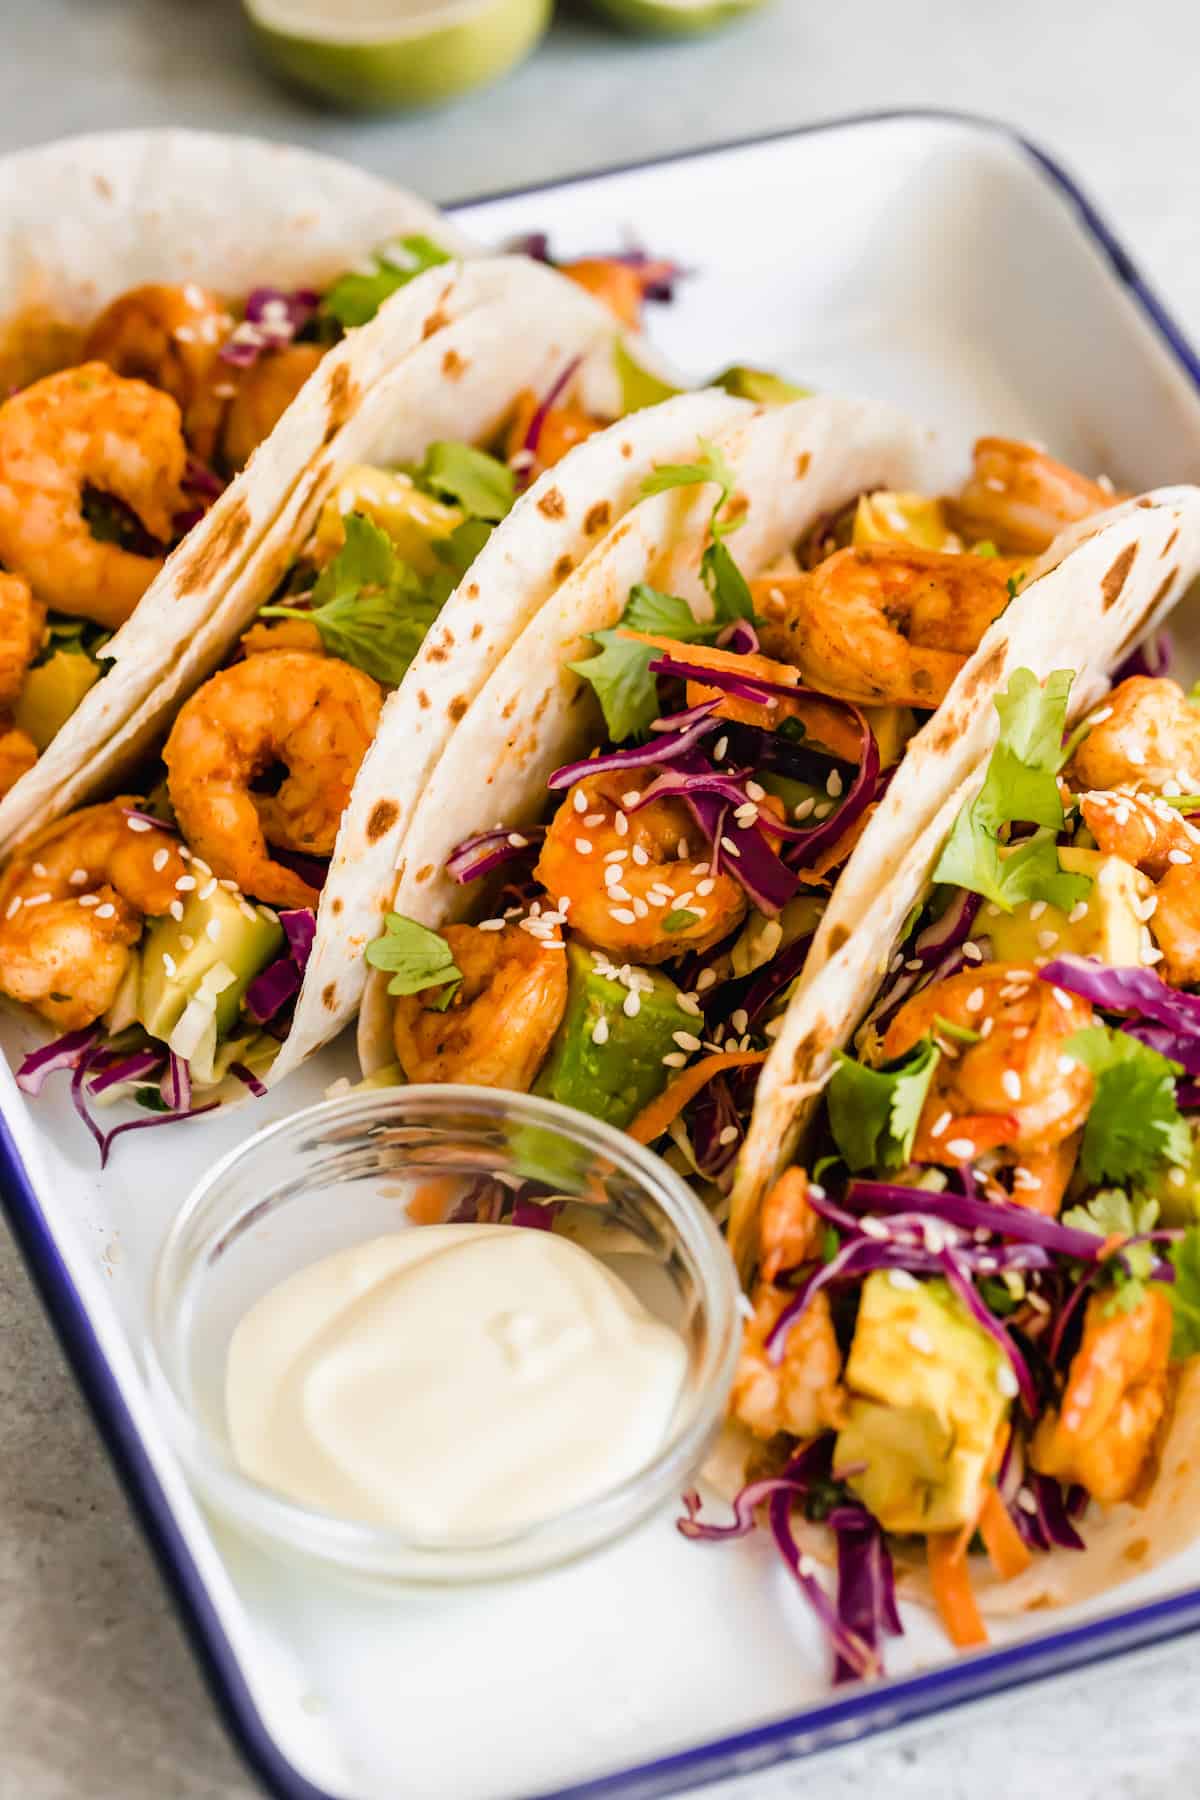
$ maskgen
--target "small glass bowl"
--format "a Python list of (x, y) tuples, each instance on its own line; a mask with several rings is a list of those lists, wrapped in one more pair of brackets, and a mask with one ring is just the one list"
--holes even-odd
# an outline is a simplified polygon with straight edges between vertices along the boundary
[[(561, 1105), (524, 1095), (469, 1087), (426, 1085), (359, 1091), (310, 1108), (262, 1131), (218, 1163), (186, 1201), (162, 1248), (153, 1278), (145, 1358), (151, 1390), (192, 1480), (209, 1503), (257, 1538), (359, 1574), (403, 1580), (458, 1582), (523, 1573), (578, 1555), (629, 1529), (687, 1486), (721, 1423), (740, 1340), (737, 1283), (729, 1253), (704, 1208), (673, 1171), (623, 1133)], [(445, 1183), (448, 1210), (485, 1177), (512, 1189), (529, 1180), (561, 1202), (553, 1228), (578, 1240), (625, 1280), (651, 1311), (681, 1333), (688, 1350), (687, 1373), (669, 1437), (654, 1459), (611, 1491), (547, 1519), (486, 1539), (422, 1539), (303, 1506), (245, 1476), (233, 1460), (225, 1418), (224, 1387), (229, 1340), (238, 1321), (263, 1294), (296, 1271), (347, 1247), (396, 1230), (416, 1229), (407, 1206), (419, 1184)]]

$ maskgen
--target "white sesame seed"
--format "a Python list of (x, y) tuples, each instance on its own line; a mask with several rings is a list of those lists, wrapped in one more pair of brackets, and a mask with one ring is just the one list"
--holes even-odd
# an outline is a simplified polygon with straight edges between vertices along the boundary
[[(77, 887), (86, 885), (88, 878), (88, 872), (84, 869), (78, 868), (72, 871), (68, 879), (69, 885)], [(155, 861), (156, 869), (159, 865)]]
[(649, 865), (649, 856), (647, 851), (639, 844), (635, 844), (632, 848), (631, 853), (633, 862), (638, 866), (645, 867)]
[(239, 903), (242, 916), (252, 923), (256, 921), (257, 916), (254, 907), (246, 901), (243, 900)]
[(220, 922), (216, 919), (211, 919), (206, 926), (206, 935), (210, 941), (214, 942), (218, 940), (221, 934)]
[(606, 864), (611, 863), (620, 863), (626, 860), (629, 854), (627, 850), (619, 848), (605, 853), (603, 860)]
[(1177, 848), (1172, 848), (1168, 854), (1168, 861), (1177, 866), (1186, 866), (1191, 864), (1192, 858), (1187, 852)]
[(1038, 1509), (1037, 1501), (1031, 1491), (1023, 1485), (1017, 1492), (1016, 1501), (1019, 1508), (1027, 1514), (1036, 1516)]
[(1065, 1053), (1056, 1058), (1056, 1068), (1059, 1073), (1065, 1076), (1072, 1074), (1077, 1066), (1076, 1060)]
[(715, 762), (720, 762), (725, 758), (728, 747), (728, 739), (727, 735), (723, 735), (718, 739), (714, 749), (713, 754)]
[(748, 1012), (743, 1008), (738, 1008), (731, 1013), (729, 1022), (731, 1029), (740, 1035), (748, 1030)]
[(1056, 931), (1051, 929), (1047, 929), (1037, 933), (1037, 942), (1040, 948), (1047, 950), (1051, 949), (1058, 943), (1060, 934)]
[(1090, 715), (1088, 722), (1090, 726), (1095, 726), (1103, 722), (1112, 716), (1113, 707), (1106, 705)]
[(1163, 794), (1173, 797), (1178, 797), (1184, 792), (1184, 788), (1180, 781), (1172, 778), (1163, 782), (1162, 787)]
[[(116, 907), (110, 902), (105, 902), (97, 906), (95, 916), (99, 919), (108, 919), (116, 916)], [(26, 905), (35, 904), (49, 896), (39, 896), (34, 900), (27, 900)]]
[(757, 806), (750, 800), (735, 808), (733, 815), (738, 824), (744, 827), (754, 824), (758, 819), (759, 815)]
[(186, 893), (195, 889), (197, 884), (194, 876), (187, 874), (179, 877), (174, 884), (177, 891)]
[(169, 978), (174, 978), (177, 973), (177, 965), (174, 958), (168, 953), (164, 952), (162, 958), (163, 967), (166, 973)]
[(638, 896), (634, 896), (632, 900), (632, 904), (635, 914), (639, 919), (643, 919), (648, 916), (649, 909), (647, 903)]
[(977, 963), (983, 961), (983, 951), (977, 943), (968, 942), (962, 946), (962, 954), (967, 961)]
[(907, 1336), (909, 1345), (920, 1354), (931, 1355), (934, 1350), (934, 1341), (928, 1332), (919, 1326), (914, 1326), (909, 1329)]
[(577, 837), (574, 842), (574, 847), (577, 853), (583, 856), (589, 855), (592, 851), (593, 845), (591, 841), (582, 837)]
[(516, 831), (508, 833), (507, 843), (514, 848), (523, 848), (528, 847), (529, 839)]
[(935, 1139), (941, 1137), (952, 1121), (952, 1113), (947, 1109), (941, 1113), (932, 1126), (930, 1135)]
[(48, 870), (44, 864), (40, 862), (34, 862), (32, 865), (32, 871), (34, 875), (40, 878), (46, 878), (48, 874)]
[(1068, 922), (1072, 925), (1080, 923), (1089, 913), (1089, 903), (1082, 899), (1073, 907), (1068, 915)]
[(23, 902), (21, 895), (15, 895), (10, 901), (6, 909), (5, 915), (6, 919), (11, 919), (21, 908)]
[(1156, 947), (1148, 947), (1141, 950), (1140, 960), (1143, 965), (1152, 966), (1163, 960), (1164, 952)]
[(981, 1039), (986, 1039), (991, 1033), (994, 1028), (995, 1023), (995, 1019), (991, 1017), (987, 1017), (981, 1023), (979, 1027), (979, 1034)]
[(180, 934), (179, 942), (182, 949), (189, 951), (194, 947), (195, 939), (189, 934)]
[(629, 828), (628, 817), (623, 813), (617, 813), (614, 817), (613, 823), (614, 831), (618, 837), (623, 837), (627, 835)]
[(621, 882), (624, 872), (622, 865), (617, 862), (610, 862), (603, 868), (603, 876), (604, 884), (608, 887)]
[(964, 1006), (968, 1012), (974, 1013), (982, 1010), (985, 1002), (985, 995), (982, 986), (978, 986), (969, 993)]
[(1134, 902), (1133, 910), (1139, 922), (1146, 923), (1154, 915), (1158, 905), (1158, 898), (1157, 894), (1151, 894), (1142, 902)]
[(671, 1052), (662, 1056), (661, 1061), (664, 1066), (674, 1069), (681, 1069), (686, 1066), (687, 1058), (682, 1052)]
[(924, 965), (920, 958), (911, 958), (906, 961), (904, 965), (905, 969), (910, 972), (918, 972), (922, 970)]
[(678, 840), (676, 847), (676, 853), (678, 861), (686, 861), (691, 853), (690, 850), (689, 842), (686, 836), (681, 836)]
[(1135, 743), (1126, 747), (1126, 758), (1132, 767), (1143, 767), (1146, 762), (1146, 754), (1144, 749)]
[(1170, 1185), (1177, 1187), (1181, 1187), (1185, 1185), (1187, 1177), (1185, 1171), (1181, 1168), (1177, 1167), (1173, 1167), (1168, 1170), (1167, 1178)]
[(809, 797), (795, 805), (793, 809), (793, 818), (798, 822), (804, 820), (813, 812), (816, 802), (814, 797)]
[(181, 901), (175, 900), (170, 903), (169, 910), (170, 916), (177, 922), (181, 921), (184, 915), (184, 907)]
[(717, 978), (715, 971), (711, 969), (702, 969), (696, 979), (696, 992), (702, 992), (715, 985)]
[(765, 790), (758, 782), (748, 778), (745, 783), (745, 790), (750, 800), (756, 802), (762, 801), (765, 797)]
[(1074, 1003), (1072, 997), (1060, 987), (1054, 986), (1051, 991), (1053, 1000), (1065, 1011), (1073, 1010)]
[(815, 805), (813, 811), (813, 815), (817, 820), (821, 820), (828, 816), (833, 810), (833, 805), (831, 801), (824, 801)]
[(827, 794), (832, 798), (839, 798), (843, 792), (844, 784), (840, 772), (835, 769), (830, 771), (825, 784)]
[(701, 1048), (701, 1040), (692, 1033), (680, 1030), (672, 1034), (673, 1041), (682, 1049), (689, 1052), (698, 1052)]
[(636, 921), (636, 916), (630, 908), (620, 907), (610, 910), (610, 916), (616, 922), (623, 925), (633, 925)]
[(574, 792), (572, 803), (575, 811), (580, 814), (587, 813), (589, 804), (587, 794), (581, 787)]
[(1013, 1370), (1008, 1364), (1004, 1363), (998, 1368), (996, 1376), (996, 1385), (1001, 1394), (1009, 1398), (1015, 1397), (1019, 1391), (1019, 1384)]
[(1045, 912), (1047, 903), (1045, 900), (1040, 899), (1035, 901), (1030, 905), (1029, 914), (1031, 921), (1035, 921)]
[(876, 1240), (885, 1240), (888, 1236), (888, 1229), (881, 1221), (870, 1215), (866, 1215), (860, 1220), (861, 1228), (865, 1235)]
[(972, 1140), (961, 1138), (947, 1140), (946, 1149), (951, 1157), (957, 1160), (963, 1160), (970, 1159), (975, 1153), (975, 1146)]
[(633, 808), (641, 798), (641, 791), (636, 790), (627, 790), (621, 797), (622, 805), (627, 808)]
[(613, 871), (617, 877), (617, 882), (609, 884), (607, 891), (609, 899), (628, 904), (632, 903), (632, 897), (628, 889), (620, 884), (620, 870)]
[(723, 1128), (718, 1137), (718, 1144), (723, 1147), (736, 1142), (740, 1135), (738, 1126), (731, 1124)]
[(736, 859), (740, 859), (741, 852), (736, 844), (727, 835), (723, 835), (720, 840), (720, 846), (726, 853)]
[(1019, 1074), (1013, 1070), (1005, 1070), (1002, 1076), (1002, 1086), (1006, 1095), (1014, 1101), (1020, 1101), (1022, 1093), (1022, 1086)]
[[(93, 908), (100, 905), (99, 896), (92, 894), (84, 894), (79, 897), (79, 906), (87, 908)], [(23, 902), (18, 897), (15, 907), (11, 910), (15, 910)]]
[(919, 1284), (911, 1272), (903, 1269), (894, 1269), (888, 1272), (888, 1281), (891, 1286), (902, 1291), (909, 1291), (916, 1290)]

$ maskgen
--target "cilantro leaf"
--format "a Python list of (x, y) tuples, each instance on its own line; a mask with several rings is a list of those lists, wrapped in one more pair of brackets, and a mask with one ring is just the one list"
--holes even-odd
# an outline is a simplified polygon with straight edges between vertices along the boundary
[(369, 322), (389, 296), (428, 269), (451, 260), (450, 255), (425, 235), (413, 234), (380, 249), (370, 261), (372, 266), (342, 275), (328, 290), (322, 302), (322, 312), (336, 320), (346, 330)]
[(345, 519), (345, 543), (314, 584), (311, 610), (282, 604), (261, 608), (261, 617), (300, 617), (317, 627), (326, 652), (354, 665), (389, 687), (398, 687), (441, 606), (430, 594), (421, 579), (403, 562), (387, 534), (365, 516), (351, 512)]
[(713, 483), (721, 489), (713, 509), (709, 529), (711, 541), (703, 553), (700, 571), (702, 580), (713, 601), (714, 617), (722, 624), (754, 617), (752, 596), (748, 584), (723, 540), (743, 522), (744, 512), (732, 519), (722, 519), (721, 515), (732, 495), (736, 478), (719, 446), (703, 438), (699, 440), (701, 456), (694, 464), (662, 465), (643, 481), (642, 492), (648, 496), (683, 487)]
[[(1055, 837), (1065, 818), (1056, 775), (1062, 763), (1065, 718), (1073, 674), (1057, 670), (1041, 685), (1029, 669), (1015, 670), (1006, 691), (993, 699), (1002, 725), (980, 792), (972, 802), (960, 811), (934, 872), (933, 879), (978, 892), (1008, 912), (1023, 901), (1042, 898), (1068, 912), (1091, 889), (1089, 877), (1065, 873), (1060, 869)], [(1011, 848), (1001, 845), (1000, 831), (1015, 822), (1029, 822), (1043, 828)]]
[(446, 1010), (463, 978), (445, 937), (399, 914), (389, 913), (385, 920), (385, 935), (368, 944), (365, 955), (370, 966), (391, 973), (387, 991), (393, 995), (410, 995), (430, 988), (445, 987), (446, 991), (439, 1001), (429, 1003), (436, 1010)]
[(749, 586), (723, 540), (714, 534), (713, 542), (704, 550), (701, 563), (701, 578), (713, 601), (715, 619), (723, 625), (739, 619), (751, 620), (754, 616), (753, 600)]
[(1174, 1083), (1181, 1066), (1123, 1032), (1098, 1023), (1074, 1034), (1064, 1045), (1065, 1052), (1083, 1062), (1095, 1076), (1095, 1093), (1084, 1131), (1079, 1167), (1087, 1182), (1133, 1182), (1151, 1176), (1162, 1160), (1185, 1166), (1191, 1157), (1191, 1133), (1176, 1104)]
[(1133, 1236), (1152, 1230), (1159, 1216), (1159, 1203), (1151, 1197), (1132, 1197), (1121, 1188), (1102, 1188), (1087, 1203), (1071, 1208), (1062, 1214), (1062, 1223), (1074, 1229), (1086, 1231), (1105, 1238), (1118, 1233), (1124, 1236)]
[(656, 682), (649, 666), (663, 653), (656, 647), (628, 639), (621, 628), (669, 637), (683, 643), (702, 641), (715, 635), (720, 624), (696, 621), (686, 601), (641, 583), (632, 589), (618, 627), (590, 633), (592, 641), (601, 647), (600, 653), (568, 666), (593, 686), (603, 711), (610, 738), (617, 743), (646, 731), (659, 714)]
[(839, 1052), (837, 1066), (828, 1088), (828, 1112), (831, 1131), (846, 1164), (855, 1171), (873, 1167), (889, 1171), (899, 1170), (908, 1160), (921, 1111), (941, 1054), (927, 1037), (906, 1056), (889, 1067), (870, 1069)]
[(1164, 1285), (1172, 1307), (1174, 1322), (1171, 1361), (1180, 1361), (1200, 1352), (1200, 1226), (1193, 1225), (1186, 1230), (1183, 1237), (1171, 1246), (1169, 1255), (1175, 1270), (1175, 1282)]
[(494, 523), (501, 521), (513, 507), (516, 494), (514, 473), (506, 463), (466, 443), (454, 441), (436, 441), (429, 446), (422, 464), (410, 471), (416, 486), (439, 500), (457, 503), (472, 517)]
[(647, 497), (682, 487), (712, 483), (720, 487), (721, 495), (714, 510), (717, 514), (728, 500), (735, 484), (735, 477), (721, 449), (713, 441), (701, 438), (699, 444), (701, 454), (696, 462), (689, 464), (665, 464), (657, 466), (642, 482), (642, 494)]

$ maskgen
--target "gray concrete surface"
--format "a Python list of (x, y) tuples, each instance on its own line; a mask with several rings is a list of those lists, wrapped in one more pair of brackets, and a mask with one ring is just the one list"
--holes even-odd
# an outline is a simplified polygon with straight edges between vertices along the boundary
[[(1007, 117), (1055, 148), (1084, 180), (1186, 327), (1200, 337), (1200, 10), (1189, 0), (1136, 8), (1025, 0), (985, 9), (973, 0), (842, 0), (826, 7), (785, 0), (734, 32), (698, 45), (642, 45), (612, 37), (578, 13), (566, 13), (537, 58), (496, 90), (423, 118), (361, 122), (321, 113), (275, 89), (248, 57), (234, 0), (0, 0), (0, 151), (90, 128), (177, 123), (259, 132), (341, 153), (445, 200), (858, 110), (915, 103), (959, 107)], [(222, 1735), (154, 1573), (10, 1242), (0, 1238), (0, 1303), (5, 1353), (0, 1363), (0, 1800), (247, 1800), (253, 1791)], [(1178, 1649), (1156, 1668), (1081, 1677), (1041, 1698), (1018, 1698), (899, 1746), (868, 1746), (816, 1764), (708, 1791), (724, 1800), (818, 1795), (823, 1800), (1000, 1800), (1000, 1795), (1057, 1793), (1068, 1800), (1140, 1800), (1195, 1792), (1195, 1725), (1200, 1649)]]

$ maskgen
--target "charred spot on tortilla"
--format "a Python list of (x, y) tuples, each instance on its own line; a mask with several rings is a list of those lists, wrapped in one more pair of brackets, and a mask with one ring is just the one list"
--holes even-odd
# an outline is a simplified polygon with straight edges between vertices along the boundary
[(501, 710), (501, 718), (507, 721), (512, 717), (516, 709), (517, 702), (516, 697), (512, 697)]
[(831, 930), (829, 936), (829, 954), (836, 954), (849, 939), (851, 934), (849, 928), (844, 925), (835, 925)]
[(399, 815), (399, 808), (394, 801), (385, 799), (377, 802), (369, 815), (366, 830), (368, 841), (374, 844), (389, 831)]
[(1155, 592), (1150, 604), (1150, 611), (1153, 612), (1163, 600), (1165, 600), (1179, 574), (1179, 569), (1176, 564), (1167, 574)]
[(559, 558), (554, 567), (553, 574), (555, 580), (560, 582), (565, 580), (572, 572), (574, 565), (572, 559), (568, 554)]
[(326, 1010), (332, 1011), (336, 1009), (337, 997), (336, 983), (330, 981), (322, 991), (322, 1003)]
[(466, 370), (468, 365), (465, 359), (451, 347), (445, 353), (442, 360), (442, 372), (449, 380), (458, 380)]
[(327, 384), (327, 399), (329, 410), (329, 420), (323, 442), (328, 443), (347, 420), (357, 401), (357, 393), (348, 367), (344, 362), (331, 360)]
[(105, 175), (97, 173), (93, 177), (93, 186), (96, 192), (103, 198), (107, 200), (112, 199), (114, 191), (112, 184)]
[(471, 632), (471, 641), (475, 641), (482, 635), (483, 627), (482, 621), (476, 621)]
[(1166, 556), (1170, 551), (1178, 539), (1179, 533), (1179, 527), (1177, 524), (1160, 552), (1160, 559)]
[(993, 647), (980, 666), (967, 676), (962, 692), (964, 701), (970, 700), (984, 687), (989, 686), (997, 680), (1003, 669), (1008, 650), (1008, 641), (1002, 638)]
[(416, 872), (416, 880), (423, 883), (431, 879), (435, 872), (435, 865), (431, 864), (426, 864)]
[(466, 587), (465, 592), (466, 598), (473, 600), (479, 598), (479, 588), (478, 583), (473, 581)]
[(428, 710), (431, 705), (430, 697), (426, 691), (422, 689), (417, 692), (418, 703), (422, 710)]
[(444, 642), (433, 644), (425, 643), (425, 655), (427, 660), (439, 663), (447, 660), (447, 649)]
[(330, 911), (335, 917), (340, 915), (343, 910), (344, 903), (340, 896), (335, 896), (331, 899), (330, 906)]
[(1143, 496), (1137, 500), (1136, 506), (1141, 509), (1154, 509), (1157, 503), (1151, 498), (1147, 496)]
[(439, 307), (427, 317), (422, 326), (422, 338), (427, 339), (441, 330), (447, 327), (450, 322), (449, 317)]
[(805, 451), (796, 458), (795, 473), (797, 479), (804, 479), (811, 465), (811, 452)]
[(1122, 1549), (1122, 1556), (1124, 1560), (1135, 1565), (1143, 1562), (1150, 1553), (1151, 1547), (1149, 1539), (1142, 1537), (1131, 1541)]
[(624, 459), (630, 459), (633, 454), (633, 447), (631, 443), (627, 442), (623, 442), (620, 447), (620, 453)]
[(551, 487), (538, 501), (538, 509), (545, 517), (553, 519), (560, 519), (565, 516), (565, 503), (562, 495), (557, 487)]
[(1104, 611), (1109, 610), (1119, 597), (1122, 591), (1137, 554), (1137, 544), (1134, 542), (1127, 545), (1117, 556), (1101, 581), (1101, 592)]
[(584, 525), (585, 534), (590, 536), (606, 528), (611, 520), (611, 505), (606, 501), (600, 501), (591, 507), (585, 516)]
[(726, 524), (745, 517), (750, 508), (749, 497), (742, 492), (735, 492), (730, 498), (725, 507), (723, 516)]
[[(251, 515), (244, 501), (237, 500), (218, 519), (213, 512), (211, 529), (203, 537), (203, 541), (191, 540), (195, 545), (195, 560), (191, 563), (190, 576), (186, 591), (190, 593), (209, 580), (215, 580), (245, 537), (251, 526)], [(183, 598), (184, 590), (180, 590), (178, 597)]]
[(448, 714), (452, 721), (457, 722), (462, 719), (468, 709), (469, 703), (468, 698), (463, 695), (457, 695), (450, 701), (448, 708)]

